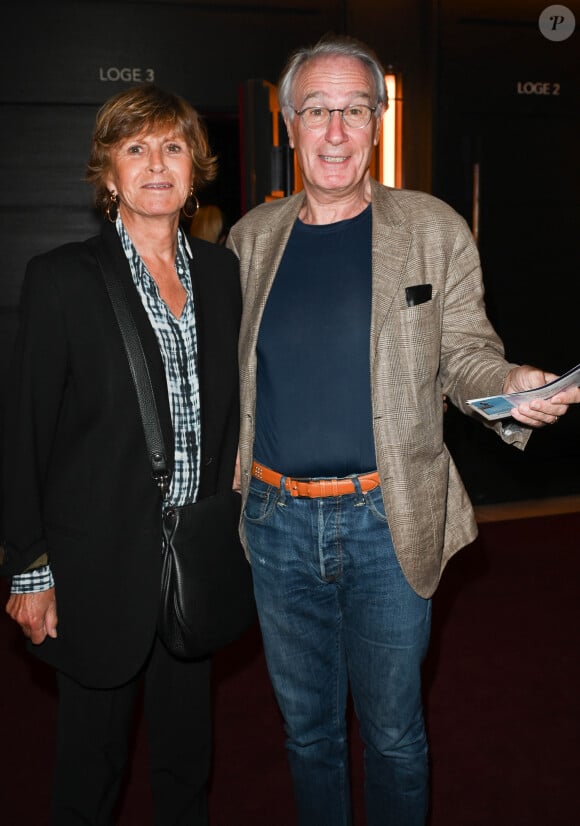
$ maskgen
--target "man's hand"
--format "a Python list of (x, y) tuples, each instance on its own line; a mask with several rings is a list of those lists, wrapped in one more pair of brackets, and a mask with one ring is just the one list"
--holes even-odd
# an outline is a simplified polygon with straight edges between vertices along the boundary
[(56, 638), (58, 621), (56, 604), (55, 589), (51, 588), (43, 591), (21, 594), (12, 594), (7, 602), (6, 611), (12, 619), (20, 625), (25, 636), (29, 638), (35, 645), (43, 642), (47, 636)]
[[(580, 403), (580, 388), (576, 387), (558, 393), (549, 400), (536, 399), (513, 408), (510, 412), (513, 418), (525, 425), (533, 427), (540, 427), (546, 424), (554, 424), (566, 413), (570, 404)], [(502, 390), (503, 394), (530, 390), (548, 383), (558, 378), (558, 376), (527, 365), (522, 365), (512, 369), (506, 377)]]

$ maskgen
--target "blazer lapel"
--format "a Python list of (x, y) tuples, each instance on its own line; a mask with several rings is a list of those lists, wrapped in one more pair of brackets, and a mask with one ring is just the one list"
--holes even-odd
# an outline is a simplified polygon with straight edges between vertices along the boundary
[(255, 371), (256, 361), (256, 348), (259, 329), (269, 293), (285, 250), (286, 246), (304, 197), (303, 193), (299, 193), (289, 199), (281, 208), (274, 221), (260, 230), (255, 237), (248, 277), (244, 290), (244, 310), (240, 338), (240, 355), (242, 364)]
[(404, 225), (404, 215), (391, 197), (389, 190), (372, 180), (371, 184), (372, 188), (373, 231), (372, 238), (372, 284), (373, 298), (371, 320), (371, 356), (375, 356), (381, 331), (393, 306), (393, 302), (401, 287), (408, 261), (411, 242), (411, 233)]
[(303, 194), (300, 193), (286, 203), (277, 216), (277, 220), (268, 226), (256, 237), (254, 250), (255, 264), (252, 268), (254, 281), (253, 287), (256, 302), (260, 309), (260, 318), (277, 271), (285, 250), (287, 242), (303, 202)]

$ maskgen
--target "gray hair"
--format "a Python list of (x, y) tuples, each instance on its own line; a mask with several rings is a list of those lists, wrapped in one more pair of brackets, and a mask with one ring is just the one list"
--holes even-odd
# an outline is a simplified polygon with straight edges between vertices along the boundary
[[(278, 98), (281, 111), (292, 120), (295, 114), (294, 103), (292, 98), (295, 79), (300, 68), (309, 61), (322, 56), (339, 56), (359, 59), (368, 69), (374, 82), (376, 99), (375, 104), (381, 104), (385, 111), (389, 103), (384, 78), (385, 72), (375, 52), (364, 43), (354, 38), (342, 35), (326, 34), (315, 45), (301, 48), (291, 54), (280, 77), (278, 85)], [(381, 115), (379, 110), (375, 116)]]

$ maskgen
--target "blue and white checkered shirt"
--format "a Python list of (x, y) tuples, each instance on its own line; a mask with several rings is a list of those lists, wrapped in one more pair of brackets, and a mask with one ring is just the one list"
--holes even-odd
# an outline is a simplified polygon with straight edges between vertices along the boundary
[[(193, 295), (189, 265), (191, 250), (182, 230), (178, 230), (178, 244), (175, 265), (178, 276), (187, 293), (187, 299), (180, 318), (176, 318), (161, 298), (156, 283), (136, 250), (119, 217), (117, 217), (117, 229), (130, 266), (133, 279), (156, 335), (165, 370), (174, 435), (174, 467), (167, 504), (177, 506), (196, 500), (199, 484), (201, 423), (199, 383), (197, 368), (197, 339)], [(50, 565), (12, 577), (11, 593), (26, 593), (44, 590), (54, 586)]]
[(187, 293), (187, 299), (180, 318), (176, 318), (162, 300), (155, 282), (133, 245), (119, 217), (116, 222), (123, 247), (131, 268), (133, 279), (156, 335), (165, 369), (174, 434), (174, 467), (168, 500), (170, 504), (177, 506), (195, 501), (199, 484), (200, 450), (200, 436), (201, 432), (199, 383), (197, 371), (197, 340), (192, 289), (189, 266), (190, 250), (182, 231), (178, 231), (178, 245), (175, 265), (179, 278)]

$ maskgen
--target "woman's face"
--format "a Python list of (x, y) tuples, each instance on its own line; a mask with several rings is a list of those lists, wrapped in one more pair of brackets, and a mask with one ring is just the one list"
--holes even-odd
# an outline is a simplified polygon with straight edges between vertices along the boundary
[(193, 163), (190, 149), (183, 137), (171, 129), (162, 129), (149, 132), (144, 132), (134, 137), (123, 140), (111, 152), (111, 167), (106, 184), (109, 191), (118, 194), (121, 214), (123, 218), (152, 217), (177, 217), (190, 192), (193, 181)]

